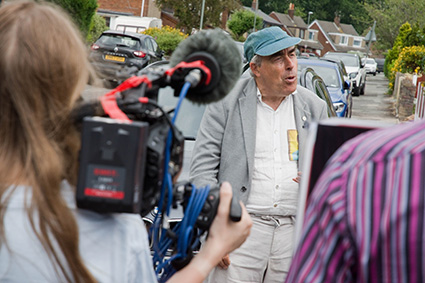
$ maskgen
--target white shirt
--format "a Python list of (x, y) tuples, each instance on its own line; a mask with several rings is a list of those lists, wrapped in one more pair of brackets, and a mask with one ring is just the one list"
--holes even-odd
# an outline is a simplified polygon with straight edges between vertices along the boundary
[[(298, 184), (292, 180), (297, 176), (298, 145), (296, 127), (294, 115), (293, 97), (294, 93), (285, 98), (275, 111), (268, 105), (262, 101), (261, 94), (257, 88), (257, 112), (256, 141), (251, 191), (246, 205), (248, 212), (263, 215), (276, 215), (283, 216), (296, 214), (296, 208), (298, 200)], [(291, 142), (291, 138), (287, 139), (290, 131), (293, 137)]]
[[(62, 194), (68, 205), (75, 213), (79, 229), (79, 236), (80, 252), (86, 265), (98, 282), (157, 282), (150, 254), (147, 232), (141, 217), (135, 214), (100, 214), (86, 210), (76, 209), (73, 190), (67, 182), (63, 182), (62, 189)], [(65, 282), (64, 278), (58, 278), (51, 263), (45, 251), (36, 237), (30, 225), (24, 206), (26, 197), (31, 197), (31, 188), (18, 186), (9, 201), (4, 220), (6, 240), (8, 247), (3, 243), (0, 247), (0, 282)], [(63, 254), (59, 253), (59, 257), (63, 258)], [(37, 216), (33, 215), (36, 222)]]

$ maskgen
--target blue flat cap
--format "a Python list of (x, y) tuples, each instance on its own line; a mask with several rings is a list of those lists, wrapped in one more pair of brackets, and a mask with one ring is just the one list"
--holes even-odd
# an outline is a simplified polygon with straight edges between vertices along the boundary
[(298, 44), (302, 40), (299, 38), (289, 36), (285, 31), (284, 31), (279, 27), (273, 26), (258, 31), (250, 34), (244, 44), (244, 54), (249, 63), (254, 55), (267, 56), (274, 54), (282, 50)]

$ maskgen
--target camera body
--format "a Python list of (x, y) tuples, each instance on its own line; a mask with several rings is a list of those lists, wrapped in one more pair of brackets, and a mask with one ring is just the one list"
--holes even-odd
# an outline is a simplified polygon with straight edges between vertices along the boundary
[(78, 207), (103, 213), (110, 212), (138, 213), (144, 216), (158, 204), (163, 179), (166, 169), (173, 177), (178, 174), (182, 166), (183, 160), (184, 138), (177, 128), (173, 128), (169, 152), (170, 156), (169, 161), (174, 166), (165, 166), (167, 139), (170, 130), (169, 117), (155, 107), (139, 104), (130, 104), (126, 106), (122, 106), (131, 118), (131, 123), (105, 117), (83, 117), (81, 133), (82, 145), (79, 158), (80, 162), (79, 174), (76, 197)]

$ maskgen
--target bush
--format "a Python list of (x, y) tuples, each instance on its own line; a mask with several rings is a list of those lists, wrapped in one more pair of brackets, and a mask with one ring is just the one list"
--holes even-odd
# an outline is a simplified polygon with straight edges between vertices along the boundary
[(143, 33), (151, 36), (155, 39), (158, 44), (160, 49), (164, 51), (165, 56), (170, 56), (180, 42), (187, 38), (188, 35), (183, 33), (179, 30), (168, 26), (164, 26), (161, 28), (149, 28), (142, 32)]
[(391, 72), (389, 78), (390, 86), (394, 86), (396, 72), (407, 73), (411, 73), (424, 74), (425, 66), (425, 46), (411, 46), (409, 47), (404, 47), (400, 53), (398, 57), (394, 62), (394, 64), (391, 69)]
[(389, 50), (387, 55), (386, 58), (384, 66), (384, 75), (390, 79), (391, 73), (391, 71), (394, 65), (394, 62), (398, 57), (402, 49), (402, 48), (406, 46), (406, 39), (409, 35), (412, 29), (410, 24), (407, 22), (401, 26), (399, 30), (399, 32), (395, 40), (393, 47)]
[(109, 29), (106, 23), (105, 19), (97, 14), (95, 14), (92, 19), (92, 21), (89, 32), (87, 38), (87, 43), (91, 45), (93, 43), (97, 40), (102, 33), (104, 31)]

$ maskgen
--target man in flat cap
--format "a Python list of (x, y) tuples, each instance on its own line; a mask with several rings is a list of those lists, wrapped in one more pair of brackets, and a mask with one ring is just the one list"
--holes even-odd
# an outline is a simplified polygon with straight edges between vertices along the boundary
[(210, 275), (209, 282), (284, 282), (292, 258), (293, 248), (294, 218), (297, 208), (299, 184), (299, 169), (302, 162), (304, 145), (306, 141), (308, 123), (328, 117), (325, 103), (313, 93), (297, 84), (297, 68), (296, 45), (300, 42), (299, 38), (291, 37), (279, 27), (270, 27), (250, 34), (244, 45), (244, 52), (250, 67), (249, 71), (251, 75), (243, 75), (233, 89), (224, 99), (208, 106), (202, 120), (193, 152), (190, 176), (191, 182), (197, 186), (210, 185), (227, 181), (231, 183), (234, 193), (245, 205), (253, 220), (251, 234), (242, 246), (224, 258)]

